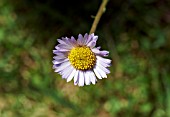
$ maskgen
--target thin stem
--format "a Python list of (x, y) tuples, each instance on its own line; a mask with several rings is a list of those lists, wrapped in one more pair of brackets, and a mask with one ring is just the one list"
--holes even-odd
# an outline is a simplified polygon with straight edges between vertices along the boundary
[(90, 34), (95, 32), (95, 31), (100, 19), (106, 8), (106, 6), (108, 2), (108, 0), (103, 0), (102, 4), (101, 4), (96, 16), (95, 17), (95, 18), (90, 31)]

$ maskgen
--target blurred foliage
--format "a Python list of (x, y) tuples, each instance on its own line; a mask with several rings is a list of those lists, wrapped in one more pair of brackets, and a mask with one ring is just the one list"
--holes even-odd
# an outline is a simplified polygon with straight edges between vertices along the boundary
[(52, 51), (56, 43), (56, 39), (65, 36), (76, 36), (80, 33), (84, 34), (89, 31), (99, 6), (102, 1), (95, 0), (79, 1), (81, 0), (68, 1), (64, 0), (60, 1), (52, 0), (19, 0), (15, 1), (9, 0), (0, 0), (0, 117), (88, 117), (170, 117), (170, 53), (170, 0), (110, 0), (106, 10), (99, 23), (96, 33), (99, 37), (98, 44), (104, 49), (109, 50), (112, 61), (111, 73), (107, 79), (100, 80), (96, 85), (82, 87), (74, 86), (73, 82), (67, 83), (57, 74), (53, 72), (52, 65)]

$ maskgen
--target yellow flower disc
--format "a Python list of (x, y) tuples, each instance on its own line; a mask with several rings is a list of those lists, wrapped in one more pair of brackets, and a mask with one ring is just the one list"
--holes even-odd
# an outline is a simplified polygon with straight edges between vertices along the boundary
[(71, 50), (68, 56), (70, 62), (73, 66), (75, 68), (79, 70), (87, 70), (93, 68), (93, 65), (94, 67), (96, 61), (96, 57), (94, 53), (92, 52), (90, 48), (85, 46), (80, 46), (82, 47), (76, 47)]

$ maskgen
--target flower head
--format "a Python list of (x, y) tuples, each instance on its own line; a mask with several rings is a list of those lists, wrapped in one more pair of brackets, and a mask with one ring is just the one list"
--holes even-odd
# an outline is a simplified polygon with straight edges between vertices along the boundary
[(96, 83), (97, 79), (107, 78), (107, 75), (105, 75), (110, 73), (110, 71), (106, 68), (110, 66), (111, 60), (102, 57), (108, 56), (109, 52), (107, 51), (100, 51), (100, 47), (95, 47), (98, 36), (96, 36), (93, 34), (87, 35), (89, 34), (85, 34), (84, 37), (80, 34), (79, 33), (77, 41), (74, 37), (68, 38), (67, 37), (60, 39), (58, 39), (59, 44), (55, 47), (55, 50), (53, 50), (54, 55), (55, 54), (53, 62), (53, 67), (55, 70), (55, 72), (59, 72), (58, 73), (63, 76), (61, 77), (67, 80), (67, 82), (72, 81), (70, 80), (74, 79), (74, 83), (75, 85), (84, 86), (84, 84), (88, 85)]

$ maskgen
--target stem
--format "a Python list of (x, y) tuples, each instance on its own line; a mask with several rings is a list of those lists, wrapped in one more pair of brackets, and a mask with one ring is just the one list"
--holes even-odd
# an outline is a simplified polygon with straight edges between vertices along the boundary
[(103, 0), (102, 4), (101, 4), (96, 16), (95, 17), (95, 18), (90, 31), (90, 34), (95, 32), (95, 31), (100, 19), (106, 8), (106, 6), (108, 2), (108, 0)]

